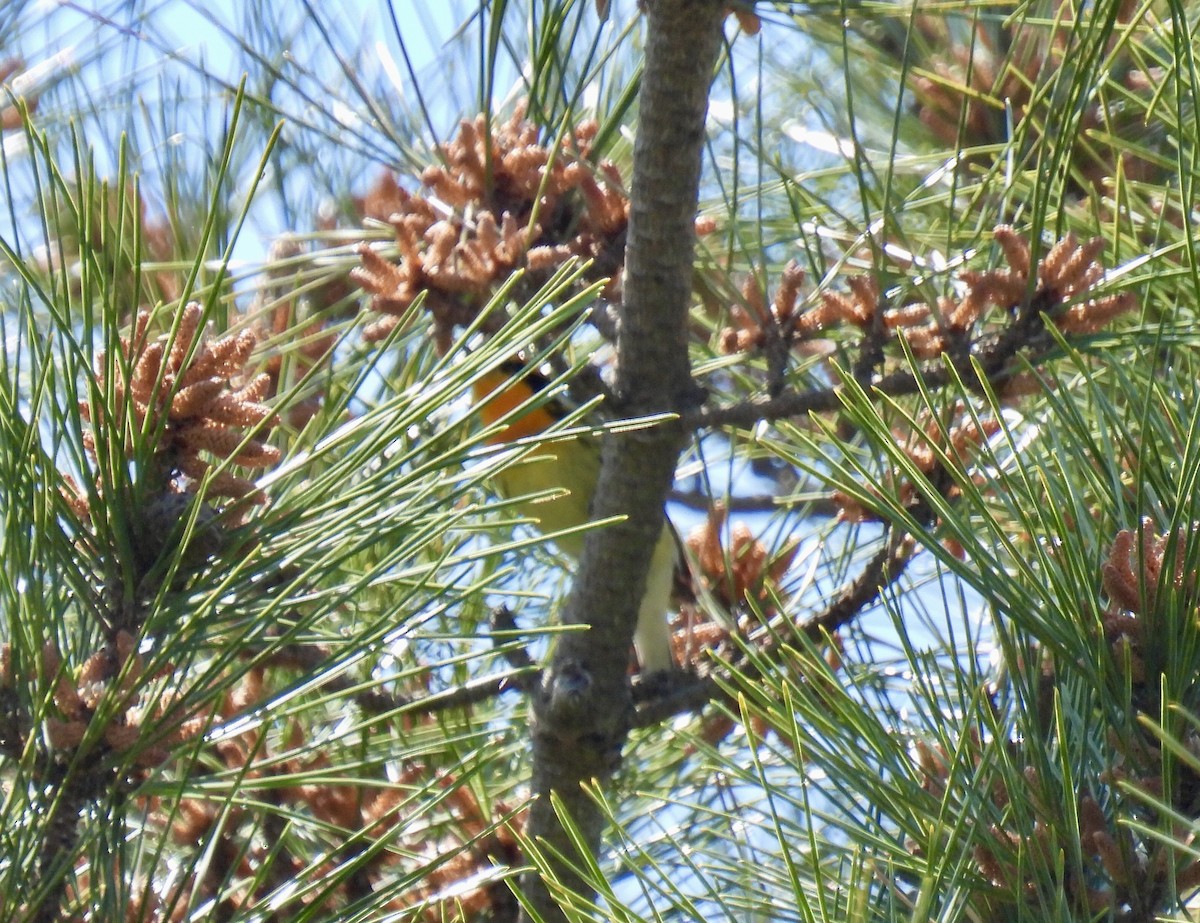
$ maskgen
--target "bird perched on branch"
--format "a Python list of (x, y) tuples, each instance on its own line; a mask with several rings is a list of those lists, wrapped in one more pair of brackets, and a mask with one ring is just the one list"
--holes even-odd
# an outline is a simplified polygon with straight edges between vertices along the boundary
[[(515, 508), (546, 534), (553, 534), (556, 545), (575, 561), (582, 555), (585, 532), (576, 531), (558, 534), (584, 525), (593, 519), (589, 510), (600, 472), (600, 442), (590, 433), (575, 433), (540, 444), (529, 457), (501, 469), (491, 477), (496, 488), (505, 497), (520, 501)], [(649, 673), (674, 667), (668, 616), (679, 546), (668, 522), (654, 549), (638, 616), (634, 642), (641, 671)], [(490, 426), (527, 403), (546, 387), (549, 380), (517, 358), (478, 378), (472, 389), (485, 426)], [(565, 408), (554, 399), (522, 410), (489, 438), (489, 443), (497, 445), (540, 435), (565, 416)]]

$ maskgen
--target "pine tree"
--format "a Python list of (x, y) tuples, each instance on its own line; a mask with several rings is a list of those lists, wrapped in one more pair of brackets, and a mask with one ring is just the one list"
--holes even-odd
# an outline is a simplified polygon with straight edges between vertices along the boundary
[[(13, 2), (0, 12), (0, 119), (8, 221), (0, 232), (2, 604), (0, 676), (0, 917), (15, 920), (1187, 920), (1199, 886), (1200, 770), (1194, 323), (1197, 283), (1190, 230), (1197, 138), (1191, 4), (795, 4), (704, 0), (487, 3), (325, 10), (310, 4), (99, 4), (87, 11)], [(496, 491), (507, 471), (583, 437), (601, 447), (591, 527), (556, 542), (530, 526), (528, 499)], [(669, 672), (639, 670), (630, 643), (666, 508), (680, 532)], [(479, 399), (494, 376), (536, 373), (547, 381), (495, 425), (480, 420)], [(547, 406), (570, 407), (549, 431), (506, 445), (505, 426)]]

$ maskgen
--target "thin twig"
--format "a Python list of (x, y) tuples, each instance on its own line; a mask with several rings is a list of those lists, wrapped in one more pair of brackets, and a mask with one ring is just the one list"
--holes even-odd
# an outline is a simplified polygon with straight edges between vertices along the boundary
[[(318, 689), (334, 693), (345, 693), (365, 714), (378, 715), (400, 712), (410, 715), (436, 713), (483, 702), (509, 691), (526, 691), (536, 684), (539, 672), (535, 663), (525, 650), (506, 648), (503, 654), (516, 669), (504, 673), (481, 676), (459, 685), (425, 696), (415, 697), (399, 693), (389, 693), (376, 688), (363, 689), (359, 681), (341, 674), (329, 674), (320, 680)], [(328, 667), (334, 658), (332, 651), (323, 645), (293, 643), (284, 645), (265, 653), (260, 663), (264, 666), (287, 667), (315, 674)], [(493, 625), (499, 625), (493, 612)]]
[[(704, 406), (682, 413), (682, 422), (688, 430), (710, 429), (727, 426), (749, 428), (759, 423), (839, 410), (843, 405), (840, 385), (787, 393), (776, 397), (755, 398), (722, 407)], [(981, 339), (968, 354), (952, 357), (947, 354), (955, 374), (969, 385), (980, 377), (970, 363), (972, 358), (978, 363), (983, 375), (993, 387), (1000, 387), (1012, 375), (1012, 362), (1023, 349), (1028, 363), (1035, 364), (1048, 356), (1057, 345), (1044, 329), (1033, 329), (1031, 323), (1023, 316), (998, 334)], [(863, 382), (864, 388), (877, 394), (898, 397), (918, 393), (922, 388), (933, 390), (945, 387), (952, 382), (951, 371), (940, 360), (936, 363), (925, 363), (918, 371), (900, 370)], [(1039, 315), (1035, 315), (1038, 324), (1042, 323)]]

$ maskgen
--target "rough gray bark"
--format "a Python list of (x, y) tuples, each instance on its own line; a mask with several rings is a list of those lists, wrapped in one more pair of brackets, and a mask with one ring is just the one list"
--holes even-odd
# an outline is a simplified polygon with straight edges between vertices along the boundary
[[(663, 525), (663, 506), (686, 435), (679, 425), (668, 425), (608, 437), (593, 508), (595, 517), (625, 516), (622, 523), (591, 533), (561, 619), (567, 624), (589, 624), (590, 631), (563, 635), (533, 703), (533, 805), (527, 829), (549, 852), (572, 860), (576, 849), (561, 825), (548, 796), (552, 791), (581, 831), (589, 851), (599, 850), (604, 820), (581, 786), (607, 780), (619, 764), (631, 719), (627, 664), (646, 570)], [(632, 177), (624, 298), (620, 314), (615, 412), (626, 417), (692, 409), (698, 401), (687, 357), (687, 318), (691, 295), (697, 206), (709, 88), (721, 44), (722, 0), (648, 0), (646, 49)], [(525, 893), (545, 921), (564, 919), (539, 877), (530, 873), (523, 881)], [(564, 864), (557, 870), (560, 882), (575, 893), (591, 892)]]

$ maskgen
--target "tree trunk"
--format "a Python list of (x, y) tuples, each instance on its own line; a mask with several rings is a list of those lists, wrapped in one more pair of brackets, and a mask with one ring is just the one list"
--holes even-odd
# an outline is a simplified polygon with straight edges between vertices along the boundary
[[(581, 833), (581, 841), (594, 856), (600, 846), (604, 819), (583, 788), (592, 781), (603, 783), (619, 765), (631, 711), (627, 673), (630, 648), (649, 561), (663, 526), (663, 506), (686, 435), (677, 424), (608, 436), (593, 508), (595, 518), (625, 516), (621, 523), (590, 533), (562, 618), (564, 624), (589, 624), (590, 631), (563, 635), (533, 703), (533, 805), (527, 832), (550, 854), (567, 859), (554, 865), (558, 882), (573, 893), (590, 894), (592, 890), (567, 865), (580, 865), (576, 844), (559, 821), (551, 793)], [(722, 0), (650, 0), (638, 127), (634, 152), (624, 294), (617, 348), (616, 412), (624, 417), (688, 410), (698, 401), (687, 356), (687, 319), (691, 295), (697, 206), (709, 88), (721, 44)], [(532, 873), (523, 880), (524, 891), (546, 923), (564, 918), (541, 878)]]

